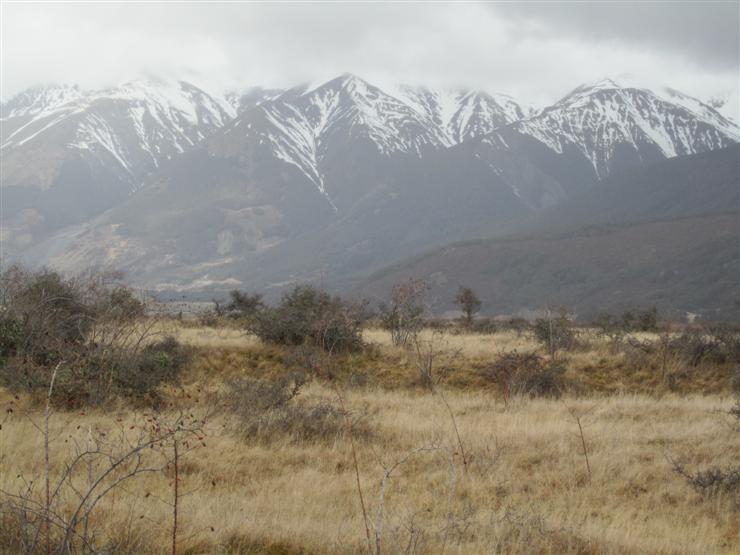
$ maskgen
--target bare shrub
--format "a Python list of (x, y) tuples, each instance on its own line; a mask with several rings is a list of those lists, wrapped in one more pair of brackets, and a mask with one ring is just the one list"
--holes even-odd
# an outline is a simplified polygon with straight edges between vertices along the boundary
[(381, 305), (380, 309), (383, 327), (390, 332), (393, 345), (404, 346), (410, 343), (423, 327), (424, 297), (429, 287), (425, 280), (411, 279), (393, 287), (390, 304), (386, 305)]
[[(366, 437), (369, 433), (369, 429), (364, 421), (327, 401), (313, 402), (302, 402), (297, 398), (307, 379), (304, 374), (295, 372), (273, 381), (240, 378), (229, 382), (228, 402), (231, 412), (237, 417), (232, 427), (236, 433), (246, 439), (268, 442), (278, 438), (287, 438), (297, 442), (331, 441), (348, 432), (357, 437)], [(347, 426), (348, 419), (352, 424)]]
[(195, 327), (208, 327), (215, 328), (224, 327), (225, 323), (225, 317), (219, 314), (220, 310), (209, 309), (198, 313), (197, 317), (195, 320)]
[[(103, 521), (96, 510), (104, 499), (126, 491), (126, 485), (143, 475), (163, 472), (174, 465), (173, 495), (172, 508), (172, 554), (177, 552), (179, 491), (178, 465), (184, 455), (203, 444), (204, 430), (210, 410), (197, 415), (192, 411), (166, 415), (157, 412), (127, 423), (120, 419), (103, 431), (100, 426), (83, 428), (79, 425), (66, 436), (63, 449), (69, 450), (61, 465), (50, 464), (53, 441), (50, 426), (53, 413), (52, 404), (58, 372), (63, 363), (59, 363), (51, 373), (42, 423), (34, 425), (43, 437), (43, 473), (40, 477), (19, 475), (22, 484), (19, 492), (0, 490), (0, 519), (4, 532), (10, 531), (9, 538), (0, 538), (13, 552), (31, 554), (42, 553), (53, 554), (113, 552), (116, 546), (97, 538), (96, 524)], [(26, 414), (26, 418), (33, 422), (33, 416)]]
[(740, 466), (724, 468), (712, 467), (705, 470), (693, 473), (687, 470), (682, 463), (673, 461), (673, 468), (675, 472), (684, 477), (687, 483), (698, 493), (704, 497), (715, 497), (720, 495), (727, 496), (731, 498), (735, 507), (740, 509)]
[(481, 375), (498, 384), (503, 389), (505, 400), (514, 395), (524, 395), (532, 397), (542, 397), (559, 398), (565, 387), (563, 368), (555, 365), (545, 365), (543, 359), (535, 353), (519, 353), (515, 351), (502, 354), (489, 366), (479, 371)]
[(719, 348), (721, 354), (721, 358), (728, 362), (736, 363), (740, 363), (740, 328), (737, 324), (723, 323), (717, 323), (707, 326), (707, 331)]
[(551, 358), (554, 358), (558, 350), (572, 350), (576, 345), (576, 335), (571, 322), (564, 309), (559, 309), (556, 313), (548, 309), (546, 316), (535, 321), (533, 331), (536, 339), (540, 342), (547, 348)]
[(730, 362), (740, 362), (740, 332), (732, 327), (724, 325), (716, 325), (706, 328), (702, 327), (685, 329), (679, 336), (671, 338), (668, 348), (674, 354), (684, 358), (691, 366), (696, 366), (703, 362), (707, 362), (715, 364), (722, 364)]
[[(674, 472), (682, 476), (691, 487), (703, 497), (708, 498), (722, 497), (731, 500), (733, 510), (740, 510), (740, 467), (736, 464), (723, 467), (715, 464), (703, 470), (693, 472), (687, 469), (681, 461), (672, 459), (669, 455), (664, 453), (667, 460), (672, 466)], [(735, 420), (731, 425), (731, 430), (735, 435), (740, 431), (740, 427), (736, 424), (740, 423), (740, 396), (737, 396), (735, 405), (726, 412)], [(737, 440), (733, 436), (732, 441)]]
[(440, 366), (439, 362), (444, 359), (457, 356), (459, 353), (448, 353), (441, 333), (434, 331), (429, 339), (422, 339), (418, 336), (413, 336), (413, 341), (414, 361), (419, 373), (419, 382), (425, 389), (434, 390), (435, 386), (450, 373), (452, 367), (448, 364)]

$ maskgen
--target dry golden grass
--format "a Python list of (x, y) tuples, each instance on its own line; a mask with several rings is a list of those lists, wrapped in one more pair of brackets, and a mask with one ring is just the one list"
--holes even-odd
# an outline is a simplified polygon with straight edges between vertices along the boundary
[[(673, 471), (663, 454), (683, 458), (691, 467), (726, 466), (740, 459), (740, 443), (724, 417), (714, 411), (728, 409), (731, 400), (718, 397), (672, 397), (616, 396), (600, 399), (518, 400), (505, 405), (488, 394), (448, 391), (446, 397), (453, 409), (469, 462), (465, 472), (447, 412), (437, 396), (406, 391), (351, 390), (344, 393), (350, 409), (365, 412), (376, 434), (357, 445), (363, 492), (373, 524), (377, 518), (379, 487), (383, 472), (381, 463), (390, 464), (416, 448), (437, 442), (439, 449), (414, 455), (391, 476), (384, 510), (382, 544), (386, 553), (402, 552), (412, 528), (418, 535), (418, 553), (439, 553), (444, 545), (448, 553), (536, 552), (623, 553), (736, 553), (740, 545), (740, 516), (727, 499), (703, 500)], [(282, 438), (270, 444), (244, 442), (224, 431), (222, 417), (211, 420), (206, 445), (190, 453), (183, 462), (182, 490), (193, 492), (182, 501), (180, 553), (242, 552), (247, 553), (362, 553), (365, 545), (365, 532), (355, 486), (349, 439), (341, 438), (333, 443), (293, 443)], [(139, 478), (101, 504), (98, 514), (98, 537), (115, 539), (119, 552), (168, 553), (170, 509), (156, 498), (171, 497), (171, 477), (157, 473)], [(20, 407), (2, 424), (0, 447), (0, 489), (14, 491), (20, 487), (18, 475), (41, 477), (41, 438)], [(59, 472), (69, 446), (67, 436), (83, 436), (87, 429), (113, 429), (119, 416), (126, 425), (138, 418), (123, 409), (109, 414), (57, 414), (53, 420), (53, 471)], [(572, 412), (582, 415), (593, 477), (590, 484)], [(334, 392), (314, 383), (304, 395), (330, 399)]]
[[(420, 335), (421, 341), (428, 341), (435, 337), (437, 342), (445, 345), (447, 349), (454, 351), (460, 351), (468, 358), (491, 357), (501, 353), (516, 350), (521, 352), (526, 351), (539, 351), (539, 344), (528, 334), (518, 334), (512, 331), (504, 331), (494, 334), (442, 334), (428, 330), (423, 330)], [(386, 348), (393, 348), (390, 339), (390, 335), (387, 331), (379, 329), (365, 330), (364, 336), (365, 340)]]
[(184, 326), (176, 320), (161, 320), (152, 331), (158, 336), (171, 335), (182, 343), (195, 347), (223, 349), (237, 349), (249, 347), (258, 342), (256, 338), (235, 327)]
[[(418, 389), (411, 352), (391, 346), (385, 333), (369, 330), (365, 338), (377, 346), (374, 352), (340, 358), (341, 371), (367, 373), (368, 387), (348, 387), (348, 380), (312, 381), (301, 397), (336, 402), (337, 382), (348, 410), (364, 416), (373, 434), (356, 442), (360, 478), (374, 545), (378, 522), (382, 524), (381, 545), (383, 553), (403, 553), (410, 544), (416, 553), (740, 553), (740, 513), (731, 498), (702, 498), (674, 471), (666, 456), (682, 459), (690, 469), (735, 465), (740, 458), (739, 434), (726, 412), (734, 401), (727, 393), (679, 396), (663, 388), (660, 395), (602, 393), (645, 390), (659, 383), (648, 369), (634, 377), (624, 374), (623, 356), (591, 337), (585, 350), (563, 355), (569, 376), (588, 385), (584, 396), (552, 400), (514, 399), (505, 404), (496, 389), (476, 381), (476, 369), (504, 351), (538, 351), (538, 346), (529, 338), (511, 333), (445, 336), (447, 351), (461, 350), (454, 373), (442, 391), (453, 412), (468, 463), (464, 464), (452, 421), (441, 396)], [(282, 436), (269, 443), (241, 440), (227, 425), (226, 412), (209, 419), (205, 443), (182, 460), (182, 498), (178, 553), (367, 553), (364, 522), (356, 488), (350, 437), (327, 442), (296, 442)], [(274, 377), (284, 371), (288, 354), (279, 348), (264, 345), (234, 329), (184, 327), (169, 323), (164, 331), (199, 349), (184, 382), (187, 399), (171, 387), (167, 395), (195, 411), (226, 379), (239, 376)], [(172, 474), (159, 472), (139, 477), (101, 501), (94, 523), (99, 544), (117, 553), (169, 553), (171, 509), (159, 499), (171, 499)], [(42, 437), (33, 424), (42, 421), (42, 411), (25, 396), (17, 400), (0, 389), (0, 490), (19, 491), (22, 477), (42, 477)], [(57, 413), (52, 417), (52, 475), (59, 473), (68, 459), (72, 439), (84, 439), (89, 429), (112, 431), (141, 423), (142, 414), (120, 405), (103, 412)], [(381, 518), (379, 498), (384, 469), (422, 447), (428, 447), (397, 467), (387, 483)], [(575, 419), (581, 414), (592, 476), (590, 480)], [(711, 375), (692, 377), (690, 391), (719, 378)], [(728, 391), (726, 384), (715, 384), (704, 391)]]

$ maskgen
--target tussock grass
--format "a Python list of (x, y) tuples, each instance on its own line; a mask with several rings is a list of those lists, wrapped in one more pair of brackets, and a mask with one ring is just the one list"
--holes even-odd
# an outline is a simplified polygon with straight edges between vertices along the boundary
[[(740, 514), (728, 496), (702, 497), (673, 469), (668, 457), (698, 471), (713, 466), (728, 467), (740, 459), (736, 425), (726, 413), (735, 404), (730, 392), (732, 369), (724, 366), (689, 368), (680, 361), (672, 361), (673, 385), (646, 358), (642, 367), (595, 336), (584, 337), (584, 348), (559, 355), (568, 379), (577, 386), (560, 399), (512, 398), (505, 402), (497, 386), (485, 380), (478, 371), (505, 351), (546, 353), (528, 336), (511, 333), (445, 336), (445, 354), (438, 364), (455, 366), (437, 394), (420, 388), (412, 351), (392, 346), (386, 332), (368, 330), (364, 336), (373, 346), (362, 353), (336, 356), (331, 374), (313, 378), (298, 398), (310, 406), (341, 403), (348, 413), (360, 415), (369, 432), (354, 440), (360, 480), (373, 542), (377, 523), (382, 522), (381, 552), (450, 553), (737, 553), (740, 549)], [(207, 423), (205, 442), (182, 459), (179, 553), (367, 553), (367, 543), (352, 454), (352, 434), (332, 434), (327, 441), (302, 441), (285, 434), (250, 439), (233, 432), (233, 414), (223, 406)], [(226, 381), (245, 377), (271, 380), (283, 375), (296, 359), (290, 350), (263, 344), (236, 329), (183, 327), (169, 321), (165, 331), (196, 350), (180, 389), (162, 387), (175, 408), (193, 410), (222, 392)], [(115, 553), (169, 553), (171, 509), (172, 475), (163, 472), (143, 475), (102, 500), (95, 517), (96, 535), (101, 546)], [(0, 390), (0, 490), (19, 491), (22, 477), (42, 477), (42, 438), (36, 428), (43, 416), (36, 401)], [(83, 440), (89, 430), (127, 429), (143, 419), (142, 412), (118, 402), (104, 411), (56, 412), (51, 421), (52, 474), (61, 472), (74, 439)], [(1, 521), (0, 550), (11, 541), (12, 522)], [(589, 459), (590, 475), (583, 454), (576, 417), (581, 419)], [(400, 460), (387, 480), (382, 504), (380, 494), (384, 474)], [(466, 457), (464, 462), (452, 424), (457, 426)]]
[[(447, 391), (470, 462), (466, 473), (453, 453), (455, 489), (450, 495), (450, 452), (455, 453), (449, 418), (434, 395), (415, 392), (364, 389), (345, 392), (348, 408), (366, 411), (376, 432), (358, 446), (361, 482), (370, 513), (375, 516), (383, 463), (399, 459), (416, 447), (438, 441), (443, 449), (417, 455), (401, 467), (389, 484), (384, 508), (387, 552), (395, 552), (408, 541), (408, 527), (415, 527), (420, 537), (419, 553), (439, 553), (451, 513), (458, 524), (445, 540), (447, 553), (533, 552), (558, 553), (731, 553), (737, 551), (739, 515), (721, 500), (704, 501), (673, 471), (663, 455), (666, 450), (696, 467), (709, 463), (729, 464), (740, 459), (740, 445), (714, 411), (729, 409), (732, 400), (715, 397), (675, 397), (613, 396), (605, 399), (515, 400), (506, 406), (488, 394)], [(273, 442), (246, 442), (222, 430), (223, 420), (212, 420), (206, 445), (190, 453), (183, 466), (183, 489), (192, 493), (183, 498), (181, 552), (300, 553), (362, 553), (364, 533), (348, 442), (298, 443), (279, 437)], [(166, 553), (168, 544), (168, 507), (155, 498), (167, 498), (170, 488), (167, 476), (149, 474), (105, 501), (98, 514), (99, 536), (110, 537), (118, 552)], [(39, 475), (41, 438), (26, 417), (15, 414), (4, 421), (0, 451), (0, 488), (11, 491), (19, 487), (18, 474)], [(135, 420), (134, 412), (94, 413), (60, 414), (54, 419), (53, 472), (60, 471), (67, 436), (78, 427), (106, 428), (116, 418)], [(593, 477), (589, 484), (571, 411), (588, 414), (583, 419)], [(332, 401), (335, 392), (315, 383), (306, 392), (311, 398)]]

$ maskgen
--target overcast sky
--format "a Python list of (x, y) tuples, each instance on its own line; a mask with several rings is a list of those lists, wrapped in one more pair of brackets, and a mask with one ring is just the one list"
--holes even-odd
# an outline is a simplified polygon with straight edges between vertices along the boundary
[(509, 94), (539, 104), (551, 102), (579, 84), (608, 76), (628, 84), (652, 87), (668, 85), (703, 99), (732, 95), (736, 122), (737, 106), (740, 15), (737, 2), (690, 2), (402, 3), (221, 3), (213, 2), (154, 3), (2, 3), (2, 95), (4, 99), (29, 86), (45, 82), (69, 82), (92, 88), (119, 83), (147, 73), (179, 77), (215, 91), (259, 85), (285, 87), (308, 81), (317, 82), (349, 71), (380, 85), (399, 82), (471, 87)]

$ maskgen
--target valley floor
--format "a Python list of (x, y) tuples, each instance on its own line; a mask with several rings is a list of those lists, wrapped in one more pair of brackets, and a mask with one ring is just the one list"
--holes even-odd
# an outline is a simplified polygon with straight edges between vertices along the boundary
[[(414, 386), (409, 356), (390, 346), (382, 332), (370, 331), (367, 336), (378, 345), (381, 376), (389, 381), (314, 379), (300, 392), (301, 403), (343, 405), (353, 418), (346, 431), (330, 437), (303, 438), (288, 434), (244, 440), (229, 413), (221, 407), (208, 418), (202, 438), (179, 461), (178, 553), (584, 553), (737, 553), (740, 549), (740, 515), (736, 494), (700, 495), (673, 467), (682, 462), (688, 471), (738, 464), (740, 445), (736, 419), (728, 413), (735, 401), (725, 383), (712, 392), (656, 390), (656, 394), (629, 390), (630, 376), (619, 386), (599, 387), (603, 377), (591, 376), (595, 387), (557, 399), (503, 398), (498, 391), (451, 373), (449, 383), (432, 392)], [(101, 500), (92, 523), (98, 543), (117, 553), (172, 553), (173, 474), (171, 468), (137, 477)], [(182, 389), (167, 388), (168, 411), (205, 411), (225, 381), (246, 374), (264, 378), (277, 372), (277, 353), (235, 330), (176, 327), (179, 339), (199, 349)], [(22, 491), (24, 478), (43, 476), (43, 406), (0, 390), (0, 490)], [(51, 419), (51, 474), (61, 474), (75, 445), (102, 431), (113, 437), (135, 435), (150, 413), (120, 405), (103, 410), (55, 412)], [(462, 349), (470, 366), (505, 350), (532, 347), (526, 338), (499, 334), (492, 336), (449, 336), (449, 350)], [(572, 378), (598, 372), (610, 354), (569, 354)], [(10, 545), (11, 528), (0, 526), (0, 545)], [(70, 492), (59, 509), (75, 500)], [(369, 368), (369, 361), (357, 359), (358, 366)]]

